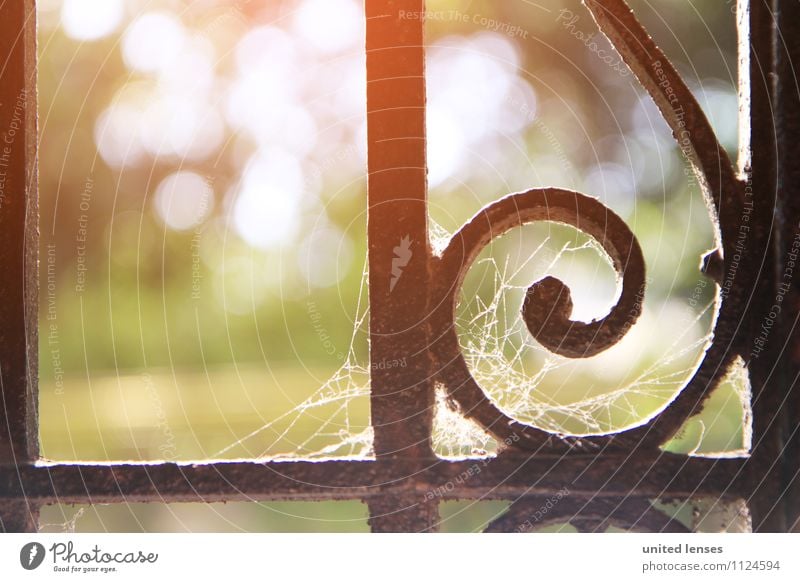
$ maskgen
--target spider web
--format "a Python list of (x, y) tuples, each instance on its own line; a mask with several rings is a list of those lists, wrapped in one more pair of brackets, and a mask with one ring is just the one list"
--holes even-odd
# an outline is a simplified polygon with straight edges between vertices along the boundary
[[(303, 458), (307, 459), (344, 457), (351, 458), (370, 458), (373, 454), (372, 444), (373, 431), (354, 409), (359, 401), (363, 402), (369, 398), (370, 386), (369, 382), (370, 374), (369, 364), (366, 357), (360, 356), (357, 347), (360, 335), (368, 332), (367, 284), (368, 276), (366, 260), (363, 269), (353, 330), (345, 359), (340, 368), (313, 393), (289, 410), (220, 450), (213, 458), (227, 457), (231, 452), (243, 447), (255, 458)], [(290, 442), (290, 449), (277, 455), (268, 453), (280, 442)], [(301, 424), (309, 422), (316, 426), (314, 431), (296, 430)], [(302, 438), (296, 439), (290, 437), (297, 433), (304, 434)], [(252, 442), (256, 448), (247, 447)]]
[[(492, 284), (473, 294), (465, 282), (456, 318), (460, 345), (470, 371), (492, 401), (510, 417), (553, 433), (577, 435), (608, 434), (645, 423), (669, 405), (695, 371), (709, 343), (715, 300), (686, 311), (683, 330), (671, 337), (651, 332), (660, 314), (669, 309), (669, 300), (645, 302), (644, 314), (622, 342), (605, 353), (587, 360), (574, 360), (551, 354), (532, 338), (518, 313), (529, 282), (559, 271), (559, 265), (588, 252), (610, 269), (610, 259), (590, 237), (565, 242), (557, 236), (547, 236), (518, 262), (483, 255), (471, 268)], [(215, 458), (226, 457), (244, 447), (253, 458), (373, 458), (373, 430), (362, 414), (369, 397), (369, 361), (355, 346), (368, 333), (367, 268), (365, 260), (352, 338), (344, 363), (324, 384), (293, 408), (219, 450)], [(719, 404), (691, 420), (666, 448), (675, 452), (711, 455), (741, 454), (749, 448), (749, 386), (743, 364), (736, 365), (714, 395)], [(482, 428), (450, 407), (443, 386), (437, 386), (432, 442), (436, 454), (449, 458), (492, 455), (498, 451), (498, 442)], [(728, 439), (716, 449), (705, 442), (719, 443), (720, 437), (713, 432), (725, 409), (730, 417), (732, 406), (740, 412), (740, 427), (723, 426)], [(452, 234), (438, 224), (431, 223), (431, 246), (439, 254)], [(636, 350), (649, 335), (649, 352)], [(277, 442), (283, 442), (285, 453), (273, 454)], [(297, 431), (301, 425), (316, 428)], [(303, 438), (289, 438), (299, 432)]]

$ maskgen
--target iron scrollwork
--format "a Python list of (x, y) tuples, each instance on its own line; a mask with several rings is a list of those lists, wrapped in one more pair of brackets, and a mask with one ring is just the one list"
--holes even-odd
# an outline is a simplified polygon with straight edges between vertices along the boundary
[(561, 281), (549, 276), (529, 286), (521, 314), (531, 334), (550, 352), (570, 358), (592, 357), (620, 341), (640, 315), (645, 289), (645, 263), (638, 240), (622, 219), (597, 200), (577, 192), (554, 188), (536, 189), (504, 197), (482, 209), (452, 237), (443, 253), (433, 261), (433, 338), (438, 378), (445, 386), (450, 400), (459, 410), (501, 440), (528, 451), (547, 450), (558, 452), (574, 449), (657, 451), (697, 410), (723, 377), (741, 350), (733, 345), (736, 297), (741, 291), (734, 279), (740, 258), (735, 251), (736, 223), (746, 205), (744, 186), (696, 99), (669, 60), (655, 44), (624, 0), (583, 0), (596, 22), (654, 101), (699, 180), (714, 229), (717, 248), (706, 256), (703, 271), (719, 285), (714, 339), (695, 374), (669, 406), (647, 424), (613, 434), (578, 437), (554, 434), (510, 418), (493, 404), (471, 374), (460, 350), (454, 321), (459, 294), (464, 278), (477, 255), (490, 241), (512, 229), (534, 221), (549, 221), (567, 224), (593, 237), (610, 257), (622, 285), (618, 301), (607, 316), (587, 324), (570, 320), (572, 305), (570, 291)]

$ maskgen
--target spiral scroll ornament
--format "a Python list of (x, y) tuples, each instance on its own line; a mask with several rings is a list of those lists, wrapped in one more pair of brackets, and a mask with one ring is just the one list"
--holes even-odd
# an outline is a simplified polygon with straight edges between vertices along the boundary
[(720, 286), (714, 339), (695, 374), (667, 408), (649, 422), (614, 434), (583, 437), (556, 435), (511, 418), (495, 406), (472, 376), (460, 348), (454, 321), (459, 295), (465, 276), (478, 255), (492, 240), (519, 226), (539, 221), (567, 224), (594, 238), (611, 260), (621, 284), (619, 299), (606, 317), (587, 323), (571, 320), (572, 296), (566, 284), (549, 276), (529, 286), (520, 313), (531, 335), (550, 352), (568, 358), (588, 358), (598, 354), (619, 342), (641, 315), (645, 292), (645, 264), (639, 243), (624, 221), (599, 201), (581, 193), (555, 188), (535, 189), (505, 197), (482, 209), (451, 238), (445, 250), (434, 262), (433, 324), (432, 328), (437, 378), (444, 385), (451, 402), (460, 412), (515, 449), (537, 450), (544, 447), (557, 451), (577, 448), (630, 450), (634, 447), (658, 454), (658, 447), (669, 439), (691, 415), (699, 411), (706, 398), (725, 375), (739, 352), (732, 342), (735, 314), (730, 314), (744, 285), (734, 279), (740, 258), (735, 252), (736, 223), (746, 205), (745, 182), (738, 177), (728, 156), (717, 139), (703, 111), (674, 67), (646, 32), (624, 0), (584, 0), (600, 28), (653, 99), (698, 178), (715, 232), (717, 247), (704, 258), (704, 272)]

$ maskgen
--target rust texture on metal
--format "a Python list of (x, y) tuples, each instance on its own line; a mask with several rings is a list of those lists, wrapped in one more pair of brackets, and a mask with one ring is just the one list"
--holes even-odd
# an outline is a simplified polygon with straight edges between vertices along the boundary
[[(38, 270), (37, 265), (38, 225), (36, 148), (37, 132), (36, 101), (36, 34), (34, 4), (33, 0), (0, 3), (0, 22), (4, 32), (0, 37), (0, 161), (3, 173), (0, 187), (0, 467), (21, 465), (35, 460), (38, 455), (37, 390), (38, 318)], [(16, 501), (0, 504), (0, 531), (27, 531), (35, 528), (38, 506), (21, 495)]]
[(514, 227), (536, 219), (566, 222), (594, 237), (606, 248), (622, 281), (622, 293), (618, 303), (606, 318), (586, 325), (570, 321), (571, 301), (568, 288), (550, 276), (530, 287), (522, 311), (529, 330), (544, 347), (566, 357), (589, 357), (620, 341), (640, 314), (645, 288), (645, 268), (638, 242), (623, 221), (598, 202), (577, 193), (551, 189), (536, 190), (508, 197), (485, 208), (451, 240), (434, 274), (436, 316), (433, 329), (438, 378), (443, 381), (460, 411), (500, 438), (529, 449), (634, 450), (643, 455), (653, 455), (694, 414), (699, 413), (706, 398), (727, 374), (736, 356), (743, 353), (741, 316), (753, 292), (752, 283), (757, 272), (752, 258), (742, 257), (741, 234), (750, 232), (751, 204), (745, 182), (740, 178), (697, 101), (666, 56), (651, 39), (624, 0), (584, 0), (600, 28), (620, 54), (657, 105), (683, 153), (692, 166), (703, 189), (719, 248), (705, 258), (705, 272), (716, 273), (720, 294), (719, 314), (714, 331), (714, 340), (695, 375), (668, 408), (645, 425), (607, 436), (576, 438), (552, 435), (509, 418), (494, 406), (473, 379), (460, 352), (454, 321), (456, 299), (467, 270), (484, 245)]
[[(374, 445), (377, 457), (429, 457), (433, 402), (433, 388), (430, 376), (426, 319), (430, 248), (428, 240), (425, 135), (425, 98), (423, 35), (423, 19), (403, 18), (405, 13), (419, 13), (423, 7), (423, 0), (404, 0), (386, 1), (368, 0), (366, 4), (367, 34), (366, 38), (368, 131), (368, 223), (371, 375), (371, 411), (375, 437)], [(404, 358), (409, 364), (402, 368), (390, 368), (374, 364)]]
[(39, 506), (27, 499), (22, 500), (0, 501), (0, 533), (5, 533), (28, 532), (37, 531), (38, 527)]
[(588, 324), (570, 320), (572, 302), (569, 290), (563, 283), (551, 277), (535, 283), (529, 288), (523, 307), (523, 316), (529, 329), (538, 341), (555, 353), (575, 358), (592, 356), (618, 342), (640, 316), (645, 288), (645, 267), (641, 249), (633, 234), (621, 219), (595, 199), (571, 191), (553, 188), (533, 190), (508, 196), (484, 208), (464, 227), (452, 237), (441, 257), (435, 262), (434, 281), (435, 313), (433, 329), (434, 350), (437, 360), (437, 378), (443, 382), (462, 415), (473, 419), (501, 440), (519, 447), (535, 450), (548, 446), (564, 450), (596, 441), (603, 445), (609, 445), (614, 437), (603, 437), (582, 439), (556, 438), (550, 433), (515, 421), (496, 408), (473, 378), (460, 350), (455, 323), (455, 310), (464, 277), (477, 256), (490, 241), (513, 228), (535, 221), (553, 221), (571, 225), (593, 237), (608, 254), (622, 281), (622, 291), (618, 302), (606, 317)]
[(754, 190), (755, 205), (754, 218), (755, 244), (752, 252), (762, 265), (755, 280), (757, 285), (746, 319), (749, 329), (746, 346), (753, 389), (753, 443), (748, 488), (751, 493), (749, 503), (754, 529), (758, 531), (789, 531), (797, 528), (800, 517), (800, 423), (798, 385), (798, 315), (800, 311), (800, 281), (797, 276), (797, 252), (800, 245), (800, 213), (798, 209), (798, 150), (800, 92), (793, 64), (800, 56), (799, 22), (800, 12), (797, 2), (751, 0), (749, 13), (743, 14), (741, 25), (749, 29), (748, 44), (739, 48), (746, 58), (741, 90), (748, 108), (743, 116), (750, 121), (743, 144), (747, 171)]
[(429, 533), (438, 531), (439, 521), (438, 500), (430, 500), (417, 495), (411, 495), (389, 490), (378, 496), (370, 499), (368, 503), (370, 515), (368, 520), (372, 533)]
[[(511, 500), (510, 510), (489, 524), (488, 531), (528, 531), (548, 524), (569, 522), (580, 531), (599, 531), (611, 526), (652, 531), (685, 531), (686, 527), (655, 508), (653, 502), (707, 497), (749, 503), (755, 529), (782, 532), (797, 526), (800, 498), (800, 399), (798, 395), (800, 278), (792, 278), (782, 308), (795, 319), (784, 319), (762, 354), (754, 350), (760, 320), (767, 316), (800, 233), (800, 165), (800, 95), (791, 64), (800, 58), (800, 9), (795, 0), (739, 0), (739, 17), (743, 143), (738, 175), (691, 92), (623, 0), (584, 0), (599, 26), (656, 103), (702, 185), (719, 246), (704, 258), (703, 271), (718, 284), (721, 297), (713, 342), (695, 376), (673, 403), (648, 424), (612, 435), (578, 438), (551, 434), (509, 418), (493, 404), (471, 376), (460, 350), (454, 322), (462, 281), (480, 250), (512, 228), (542, 220), (566, 223), (594, 238), (609, 256), (620, 279), (621, 297), (606, 318), (587, 324), (572, 321), (570, 289), (551, 276), (530, 286), (520, 315), (535, 338), (552, 352), (574, 358), (589, 357), (617, 343), (640, 316), (645, 289), (645, 266), (640, 246), (626, 223), (599, 202), (576, 192), (550, 188), (510, 195), (484, 208), (451, 239), (442, 256), (433, 256), (428, 238), (425, 115), (424, 20), (424, 0), (367, 0), (368, 234), (371, 364), (405, 358), (407, 367), (371, 366), (371, 409), (376, 460), (351, 460), (125, 464), (37, 464), (36, 369), (36, 134), (34, 1), (0, 4), (0, 26), (14, 34), (1, 35), (0, 127), (6, 132), (20, 118), (0, 205), (0, 376), (3, 400), (0, 436), (0, 531), (35, 531), (39, 506), (50, 503), (86, 503), (361, 499), (368, 504), (372, 531), (437, 531), (439, 502), (462, 499)], [(698, 410), (738, 355), (749, 365), (754, 392), (754, 444), (751, 458), (704, 459), (664, 453), (658, 448)], [(446, 461), (433, 455), (431, 438), (435, 383), (440, 381), (459, 410), (504, 441), (498, 457)], [(553, 494), (567, 492), (554, 503)]]
[[(367, 77), (368, 156), (368, 248), (369, 270), (371, 388), (371, 417), (374, 434), (374, 450), (379, 461), (432, 457), (431, 440), (434, 399), (434, 386), (430, 371), (431, 359), (428, 346), (428, 294), (431, 251), (429, 241), (427, 215), (427, 182), (425, 108), (424, 18), (407, 18), (406, 14), (422, 14), (424, 0), (367, 0), (365, 4)], [(370, 506), (371, 521), (374, 531), (423, 531), (431, 529), (436, 522), (437, 504), (408, 505), (399, 500), (394, 510), (388, 498)], [(380, 364), (400, 358), (408, 364), (402, 368), (392, 368)], [(404, 474), (396, 473), (394, 478), (403, 478)]]
[[(776, 46), (776, 60), (775, 109), (778, 121), (776, 129), (778, 180), (781, 195), (777, 199), (776, 217), (778, 225), (776, 282), (779, 289), (788, 289), (784, 309), (788, 315), (784, 318), (774, 345), (781, 350), (775, 375), (766, 379), (776, 387), (767, 406), (779, 415), (773, 427), (780, 440), (776, 451), (779, 455), (781, 499), (780, 510), (784, 516), (783, 529), (800, 532), (800, 324), (800, 273), (797, 262), (800, 243), (800, 141), (800, 88), (794, 63), (800, 63), (800, 2), (780, 0), (776, 28), (779, 32)], [(756, 329), (754, 334), (757, 339), (762, 330)]]
[(662, 444), (676, 433), (689, 418), (700, 411), (705, 400), (726, 374), (735, 358), (741, 352), (739, 340), (742, 310), (752, 289), (747, 289), (752, 280), (749, 261), (743, 259), (740, 245), (743, 221), (749, 220), (750, 213), (746, 211), (745, 184), (739, 177), (725, 150), (720, 144), (702, 109), (672, 64), (647, 33), (624, 0), (583, 0), (599, 26), (653, 100), (672, 131), (681, 152), (690, 163), (701, 185), (716, 236), (718, 248), (705, 259), (707, 275), (716, 271), (721, 300), (712, 343), (695, 375), (668, 408), (646, 427), (637, 431), (643, 447), (648, 448)]
[(2, 163), (3, 177), (0, 193), (0, 341), (0, 386), (2, 397), (0, 413), (0, 461), (9, 462), (34, 459), (38, 454), (38, 436), (36, 432), (36, 413), (37, 297), (37, 192), (36, 155), (35, 23), (32, 1), (0, 3), (0, 21), (16, 33), (0, 35), (0, 97), (0, 159)]
[(301, 461), (189, 463), (105, 464), (38, 464), (0, 470), (0, 502), (14, 500), (22, 496), (44, 503), (118, 502), (129, 501), (208, 501), (370, 499), (386, 495), (415, 497), (419, 503), (451, 499), (501, 499), (514, 500), (527, 495), (545, 495), (566, 487), (575, 497), (644, 496), (652, 498), (684, 498), (702, 494), (736, 498), (744, 496), (742, 460), (688, 458), (667, 453), (654, 460), (614, 455), (600, 457), (583, 455), (539, 456), (505, 454), (498, 457), (449, 461), (433, 458), (421, 470), (418, 461), (398, 459), (392, 462), (337, 460), (318, 462)]

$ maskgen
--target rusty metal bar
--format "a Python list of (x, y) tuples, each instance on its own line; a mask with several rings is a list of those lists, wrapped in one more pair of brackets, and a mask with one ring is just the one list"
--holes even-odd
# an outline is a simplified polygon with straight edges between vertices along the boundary
[(779, 510), (782, 516), (784, 530), (800, 532), (800, 348), (800, 273), (797, 262), (800, 245), (800, 85), (795, 64), (800, 63), (800, 3), (795, 1), (777, 0), (775, 4), (777, 21), (777, 33), (775, 41), (776, 77), (775, 88), (778, 183), (776, 213), (776, 292), (785, 293), (785, 314), (776, 332), (775, 347), (780, 350), (772, 384), (774, 391), (772, 402), (779, 412), (779, 418), (773, 427), (781, 457), (779, 469), (781, 492)]
[(749, 501), (754, 531), (786, 531), (786, 521), (782, 511), (782, 464), (783, 446), (781, 432), (783, 382), (775, 366), (783, 346), (777, 333), (762, 343), (760, 331), (776, 301), (779, 265), (776, 251), (780, 245), (775, 222), (777, 193), (778, 147), (776, 128), (780, 113), (775, 98), (776, 65), (775, 46), (777, 21), (775, 17), (773, 0), (739, 0), (740, 56), (742, 63), (740, 74), (740, 95), (743, 106), (740, 148), (740, 166), (746, 173), (753, 203), (752, 227), (745, 255), (751, 262), (753, 288), (742, 318), (743, 337), (742, 356), (748, 361), (753, 389), (753, 440), (749, 490), (751, 494)]
[[(654, 462), (624, 456), (552, 456), (483, 458), (449, 461), (434, 459), (416, 475), (419, 464), (416, 460), (395, 460), (391, 464), (378, 461), (325, 461), (223, 462), (203, 464), (154, 463), (148, 464), (40, 464), (0, 470), (0, 500), (15, 500), (23, 496), (40, 503), (206, 502), (225, 501), (289, 500), (304, 501), (358, 499), (374, 501), (380, 517), (390, 513), (402, 522), (437, 501), (449, 499), (518, 499), (522, 496), (547, 495), (566, 486), (571, 497), (598, 498), (626, 496), (669, 499), (682, 499), (700, 495), (734, 498), (747, 497), (742, 459), (704, 459), (665, 454)], [(405, 521), (414, 531), (423, 531), (419, 523)]]
[(401, 532), (424, 533), (437, 531), (439, 523), (438, 500), (433, 501), (420, 494), (407, 494), (403, 492), (396, 493), (387, 489), (384, 494), (373, 498), (368, 501), (370, 515), (368, 520), (372, 533), (394, 533)]
[[(367, 36), (369, 191), (369, 262), (372, 412), (376, 454), (380, 457), (409, 457), (430, 456), (430, 435), (433, 397), (429, 374), (425, 315), (427, 310), (428, 267), (430, 252), (427, 228), (425, 137), (425, 91), (422, 37), (423, 19), (402, 16), (422, 11), (423, 0), (371, 0), (366, 2)], [(406, 358), (406, 367), (391, 367), (384, 364)]]
[[(379, 460), (426, 458), (433, 456), (430, 444), (434, 398), (430, 366), (428, 327), (429, 266), (431, 257), (427, 226), (427, 196), (425, 118), (425, 93), (422, 0), (367, 0), (365, 6), (366, 20), (368, 144), (368, 227), (371, 387), (371, 411), (375, 452)], [(383, 501), (380, 507), (371, 507), (373, 531), (428, 530), (436, 520), (436, 505), (420, 507), (398, 501), (396, 512)], [(386, 363), (403, 360), (403, 367), (390, 366)]]
[[(36, 146), (37, 142), (36, 95), (36, 29), (34, 0), (0, 2), (0, 21), (4, 30), (0, 37), (0, 183), (0, 325), (0, 466), (14, 466), (35, 460), (38, 454), (37, 399), (37, 302), (38, 288), (37, 263), (38, 227)], [(31, 531), (37, 528), (38, 505), (29, 503), (23, 495), (12, 502), (0, 504), (0, 531)]]

